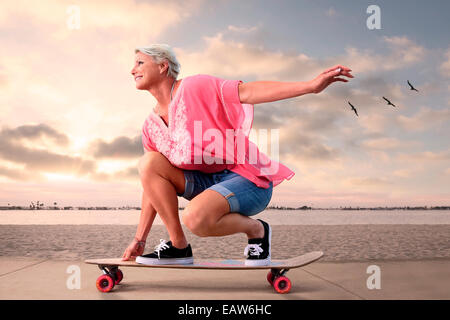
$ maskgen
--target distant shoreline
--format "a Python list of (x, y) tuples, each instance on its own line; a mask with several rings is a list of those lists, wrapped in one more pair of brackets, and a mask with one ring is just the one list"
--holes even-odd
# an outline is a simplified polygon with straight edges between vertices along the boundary
[[(352, 210), (450, 210), (450, 206), (415, 206), (393, 207), (352, 207), (326, 208), (315, 208), (306, 206), (298, 207), (274, 206), (268, 206), (265, 210), (284, 210), (288, 211), (291, 210), (343, 210), (347, 211)], [(0, 206), (0, 210), (27, 210), (31, 211), (36, 210), (141, 210), (141, 207), (126, 206), (118, 207), (96, 206), (66, 206), (62, 207), (56, 206), (14, 206), (8, 205), (10, 206)], [(179, 207), (179, 210), (184, 210), (184, 207)]]

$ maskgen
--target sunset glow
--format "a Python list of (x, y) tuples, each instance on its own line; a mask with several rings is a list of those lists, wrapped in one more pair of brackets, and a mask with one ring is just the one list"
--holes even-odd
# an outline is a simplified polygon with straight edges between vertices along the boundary
[[(131, 71), (135, 58), (133, 48), (152, 43), (168, 43), (173, 47), (181, 64), (181, 78), (196, 74), (208, 74), (227, 79), (289, 81), (308, 81), (334, 64), (350, 66), (355, 77), (350, 83), (337, 83), (318, 95), (311, 94), (288, 100), (255, 105), (253, 129), (279, 129), (279, 161), (294, 171), (296, 175), (275, 188), (271, 204), (291, 206), (312, 205), (319, 207), (360, 206), (449, 205), (450, 201), (450, 53), (448, 14), (450, 5), (418, 2), (405, 13), (405, 1), (381, 1), (382, 25), (381, 30), (369, 30), (366, 25), (367, 4), (358, 2), (312, 1), (189, 1), (77, 1), (79, 22), (68, 7), (70, 2), (47, 0), (38, 2), (20, 1), (2, 1), (0, 5), (1, 48), (0, 66), (0, 205), (11, 203), (24, 206), (38, 199), (48, 204), (57, 200), (61, 205), (94, 204), (140, 204), (142, 191), (136, 165), (142, 153), (141, 127), (156, 102), (149, 92), (136, 90)], [(409, 18), (424, 13), (427, 27)], [(358, 108), (358, 117), (349, 109), (348, 100)], [(397, 107), (387, 105), (382, 96), (389, 97)], [(411, 91), (406, 80), (411, 81), (419, 91)]]

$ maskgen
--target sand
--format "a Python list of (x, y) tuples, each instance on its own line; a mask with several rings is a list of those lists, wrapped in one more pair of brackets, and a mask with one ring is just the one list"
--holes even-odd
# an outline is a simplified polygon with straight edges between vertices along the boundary
[[(321, 261), (330, 262), (407, 260), (439, 259), (450, 258), (450, 225), (356, 225), (299, 225), (289, 226), (273, 225), (272, 254), (273, 259), (287, 258), (310, 251), (319, 250), (326, 252)], [(136, 225), (0, 225), (0, 256), (37, 258), (57, 260), (80, 260), (103, 257), (120, 257), (132, 239), (136, 229)], [(243, 251), (246, 244), (246, 237), (242, 234), (216, 238), (200, 238), (184, 229), (193, 248), (195, 258), (243, 258)], [(153, 226), (149, 236), (146, 252), (153, 251), (154, 246), (158, 244), (160, 239), (168, 239), (164, 226)]]
[[(272, 250), (272, 258), (277, 259), (288, 258), (305, 252), (319, 250), (326, 253), (321, 261), (338, 262), (384, 260), (413, 260), (450, 258), (450, 213), (446, 211), (346, 211), (334, 210), (292, 211), (266, 210), (255, 217), (261, 218), (270, 223), (273, 229)], [(37, 258), (62, 260), (67, 259), (81, 260), (102, 257), (120, 257), (134, 236), (140, 212), (135, 210), (79, 211), (62, 211), (45, 210), (41, 211), (0, 211), (0, 256)], [(241, 234), (217, 238), (205, 238), (197, 237), (184, 228), (196, 258), (229, 258), (242, 259), (246, 241), (245, 235)], [(161, 239), (168, 239), (168, 234), (158, 218), (151, 230), (147, 244), (146, 252), (151, 252)]]

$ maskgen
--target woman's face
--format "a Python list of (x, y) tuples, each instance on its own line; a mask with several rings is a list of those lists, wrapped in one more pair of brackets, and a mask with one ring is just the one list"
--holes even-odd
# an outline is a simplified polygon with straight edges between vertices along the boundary
[(138, 51), (135, 56), (135, 64), (131, 72), (136, 84), (136, 88), (142, 90), (146, 90), (150, 88), (154, 83), (157, 83), (162, 76), (161, 72), (164, 68), (164, 64), (157, 65), (150, 56), (142, 53)]

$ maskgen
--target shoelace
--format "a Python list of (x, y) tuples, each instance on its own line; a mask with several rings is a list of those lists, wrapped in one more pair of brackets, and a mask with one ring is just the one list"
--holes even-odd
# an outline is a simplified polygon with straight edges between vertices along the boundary
[(158, 259), (160, 259), (160, 251), (162, 251), (162, 250), (170, 248), (170, 247), (164, 239), (160, 239), (160, 244), (155, 247), (155, 252), (159, 253), (158, 254)]
[(261, 247), (262, 244), (248, 244), (244, 251), (244, 255), (248, 257), (249, 256), (258, 256), (264, 251)]

